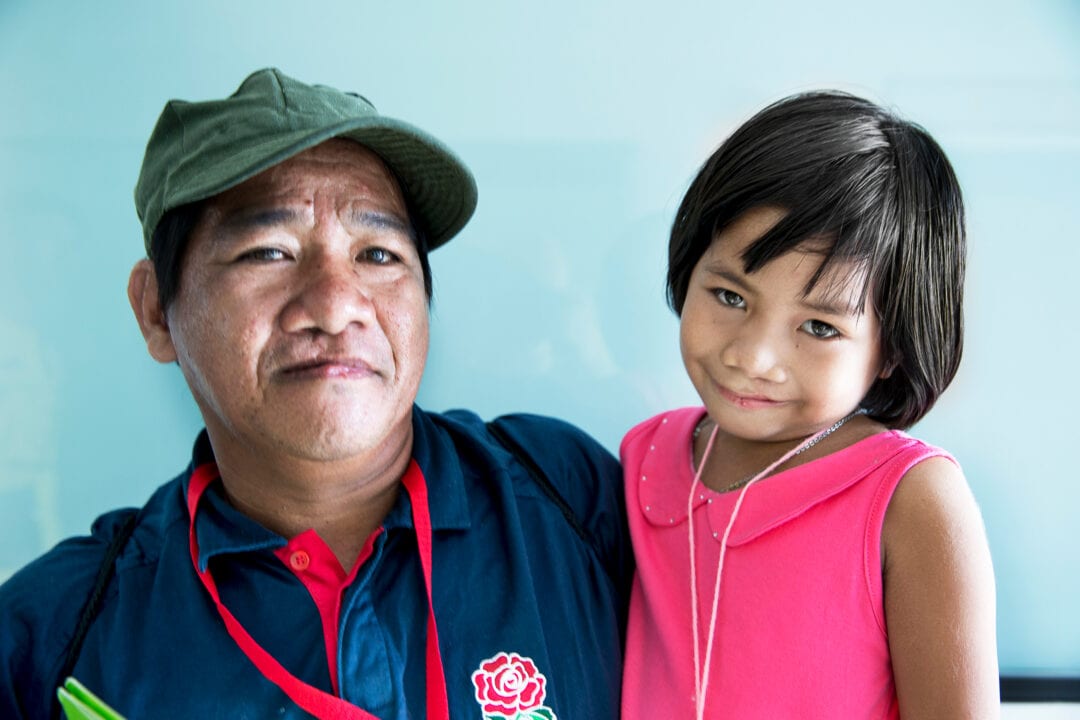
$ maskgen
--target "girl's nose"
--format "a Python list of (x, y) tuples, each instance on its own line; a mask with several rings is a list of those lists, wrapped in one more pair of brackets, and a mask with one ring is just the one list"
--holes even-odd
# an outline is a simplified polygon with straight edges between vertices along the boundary
[(305, 259), (298, 271), (299, 276), (296, 290), (283, 311), (281, 319), (282, 327), (286, 332), (316, 331), (331, 335), (338, 335), (354, 323), (363, 326), (372, 323), (375, 318), (375, 309), (369, 294), (356, 270), (354, 261), (347, 257), (331, 257), (323, 254), (318, 257)]
[(768, 328), (760, 327), (753, 323), (747, 323), (736, 336), (725, 345), (722, 351), (721, 360), (726, 366), (740, 371), (748, 378), (776, 383), (784, 381), (786, 377), (778, 340), (771, 336)]

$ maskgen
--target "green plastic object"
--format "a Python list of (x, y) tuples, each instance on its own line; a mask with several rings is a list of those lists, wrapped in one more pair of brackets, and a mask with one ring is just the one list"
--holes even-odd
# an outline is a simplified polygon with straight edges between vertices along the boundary
[(62, 686), (57, 688), (57, 696), (64, 710), (67, 720), (125, 720), (122, 716), (110, 707), (73, 677), (68, 677)]

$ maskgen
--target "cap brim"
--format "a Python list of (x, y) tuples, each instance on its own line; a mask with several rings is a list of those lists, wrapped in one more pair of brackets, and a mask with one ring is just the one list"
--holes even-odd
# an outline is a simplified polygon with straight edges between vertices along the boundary
[(191, 202), (211, 197), (225, 191), (305, 150), (333, 138), (348, 138), (366, 146), (380, 156), (396, 175), (414, 213), (423, 224), (429, 250), (444, 244), (463, 228), (475, 210), (477, 199), (477, 190), (474, 179), (461, 161), (439, 141), (407, 123), (381, 115), (352, 119), (313, 130), (308, 128), (289, 134), (280, 134), (264, 143), (249, 145), (221, 162), (208, 163), (205, 172), (185, 178), (186, 192), (172, 196), (173, 204), (162, 211)]

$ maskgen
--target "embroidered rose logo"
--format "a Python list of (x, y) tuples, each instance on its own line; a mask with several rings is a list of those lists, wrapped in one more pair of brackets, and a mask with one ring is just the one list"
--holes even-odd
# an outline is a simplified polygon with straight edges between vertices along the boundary
[(555, 713), (543, 704), (546, 693), (546, 677), (540, 673), (531, 659), (514, 653), (501, 652), (491, 658), (483, 661), (478, 669), (472, 675), (477, 701), (482, 706), (484, 720), (557, 720)]

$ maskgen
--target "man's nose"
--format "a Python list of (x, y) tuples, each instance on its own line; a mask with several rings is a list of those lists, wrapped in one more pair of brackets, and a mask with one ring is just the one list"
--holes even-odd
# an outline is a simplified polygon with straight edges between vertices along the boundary
[(725, 345), (722, 351), (721, 361), (727, 366), (740, 371), (749, 378), (782, 383), (786, 378), (786, 373), (784, 369), (782, 348), (783, 340), (777, 336), (777, 330), (769, 327), (764, 322), (748, 321), (739, 328), (739, 332)]
[(298, 269), (297, 285), (292, 296), (283, 311), (281, 320), (283, 329), (287, 332), (316, 331), (332, 335), (340, 334), (351, 324), (369, 325), (375, 319), (375, 308), (352, 258), (322, 253), (316, 257), (305, 258)]

